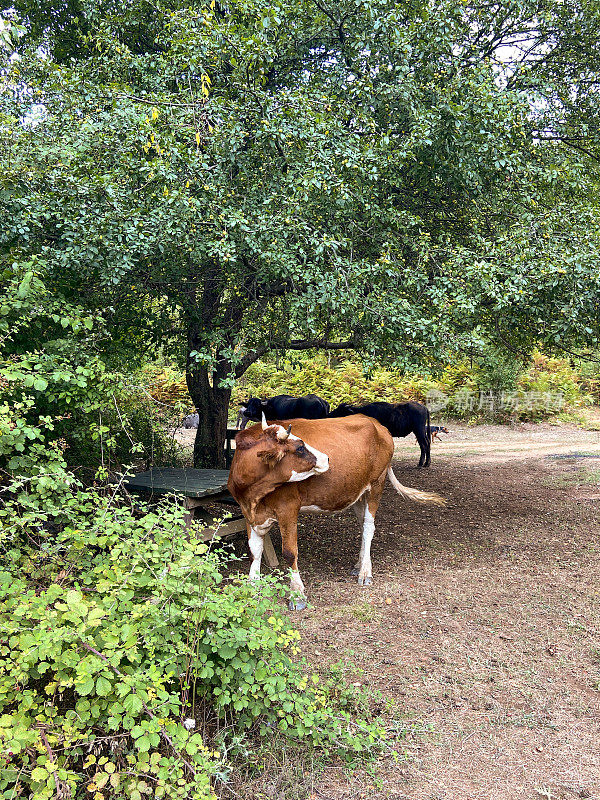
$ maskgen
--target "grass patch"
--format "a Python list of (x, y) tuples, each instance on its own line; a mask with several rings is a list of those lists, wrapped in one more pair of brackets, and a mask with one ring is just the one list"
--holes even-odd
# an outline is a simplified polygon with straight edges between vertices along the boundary
[(554, 477), (544, 485), (551, 487), (569, 488), (581, 485), (600, 484), (600, 469), (590, 470), (580, 469), (568, 474), (563, 474)]
[(373, 605), (366, 601), (359, 601), (351, 605), (343, 606), (339, 611), (344, 615), (349, 615), (361, 621), (368, 622), (372, 622), (379, 621), (381, 614), (380, 610)]

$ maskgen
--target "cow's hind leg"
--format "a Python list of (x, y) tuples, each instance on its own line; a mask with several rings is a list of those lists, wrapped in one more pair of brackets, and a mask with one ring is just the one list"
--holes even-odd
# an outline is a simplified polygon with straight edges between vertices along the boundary
[(297, 509), (286, 509), (284, 513), (278, 515), (278, 519), (282, 540), (282, 554), (284, 559), (290, 570), (290, 589), (292, 593), (292, 597), (289, 602), (289, 606), (290, 610), (302, 610), (306, 608), (306, 599), (305, 588), (301, 579), (298, 567), (297, 524)]
[(370, 586), (373, 582), (373, 573), (371, 561), (371, 544), (375, 530), (375, 518), (385, 483), (387, 468), (371, 486), (370, 491), (365, 493), (359, 501), (353, 507), (357, 516), (359, 516), (358, 504), (362, 503), (364, 510), (362, 517), (362, 539), (358, 561), (354, 569), (358, 569), (358, 586)]
[(376, 508), (373, 512), (371, 509), (371, 504), (367, 503), (365, 508), (363, 526), (360, 565), (358, 575), (358, 584), (364, 586), (371, 585), (373, 581), (372, 576), (372, 566), (370, 552), (371, 544), (375, 529), (375, 524), (374, 519)]
[(363, 534), (364, 528), (365, 513), (367, 506), (366, 498), (363, 495), (352, 507), (361, 528), (361, 546), (359, 556), (357, 561), (352, 569), (350, 575), (358, 577), (362, 563), (364, 551), (364, 538)]
[(429, 466), (430, 462), (430, 443), (426, 431), (420, 431), (415, 433), (421, 452), (420, 458), (418, 466), (420, 468)]

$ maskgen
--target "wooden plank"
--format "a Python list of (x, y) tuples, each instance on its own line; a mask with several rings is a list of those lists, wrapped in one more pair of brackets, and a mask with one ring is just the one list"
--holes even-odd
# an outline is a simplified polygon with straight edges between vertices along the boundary
[(246, 523), (243, 517), (225, 522), (215, 527), (207, 527), (202, 532), (202, 537), (203, 541), (209, 541), (216, 537), (217, 538), (225, 538), (246, 531)]
[(269, 533), (264, 534), (263, 554), (264, 558), (267, 564), (270, 568), (275, 568), (279, 566), (279, 560), (276, 553)]
[(240, 431), (236, 428), (227, 428), (226, 433), (225, 445), (226, 455), (226, 465), (229, 469), (232, 463), (235, 450), (234, 442), (236, 434)]
[(145, 472), (139, 473), (125, 481), (125, 486), (134, 491), (142, 491), (157, 494), (166, 494), (173, 493), (195, 498), (211, 496), (226, 491), (229, 474), (228, 470), (178, 469), (171, 468), (156, 468)]

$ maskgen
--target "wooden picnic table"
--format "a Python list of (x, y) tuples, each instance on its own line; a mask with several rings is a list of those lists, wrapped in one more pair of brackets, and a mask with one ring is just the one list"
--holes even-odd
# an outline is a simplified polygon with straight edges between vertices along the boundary
[[(206, 505), (215, 502), (237, 505), (229, 493), (227, 487), (229, 470), (161, 468), (154, 468), (130, 477), (124, 483), (125, 487), (132, 492), (145, 494), (149, 496), (174, 495), (182, 497), (187, 512), (186, 521), (188, 525), (194, 520), (204, 522), (206, 526), (202, 533), (204, 541), (212, 540), (214, 537), (227, 538), (246, 530), (246, 522), (242, 514), (237, 514), (232, 520), (214, 525), (214, 514), (206, 510)], [(276, 567), (279, 563), (269, 534), (264, 535), (264, 554), (267, 564), (271, 567)]]

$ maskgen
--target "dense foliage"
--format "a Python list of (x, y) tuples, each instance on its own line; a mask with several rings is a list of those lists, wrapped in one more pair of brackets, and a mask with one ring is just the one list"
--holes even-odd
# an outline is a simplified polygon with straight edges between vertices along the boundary
[(326, 752), (364, 757), (380, 746), (382, 730), (370, 721), (354, 721), (352, 697), (333, 676), (319, 674), (294, 658), (299, 637), (272, 602), (286, 590), (267, 578), (257, 586), (244, 579), (224, 581), (216, 557), (207, 546), (185, 533), (182, 511), (173, 506), (137, 515), (94, 492), (79, 492), (64, 501), (60, 516), (21, 511), (10, 503), (0, 512), (3, 565), (0, 574), (0, 737), (3, 765), (0, 781), (0, 796), (71, 797), (121, 797), (139, 800), (141, 796), (199, 799), (213, 797), (212, 780), (219, 774), (223, 780), (232, 766), (228, 751), (249, 732), (268, 738), (277, 730)]
[[(434, 377), (416, 373), (410, 374), (374, 363), (367, 371), (358, 358), (334, 357), (314, 353), (296, 354), (287, 358), (261, 360), (252, 365), (232, 393), (229, 421), (235, 425), (240, 405), (250, 396), (271, 397), (278, 394), (302, 395), (314, 392), (327, 400), (333, 408), (343, 402), (358, 404), (379, 401), (394, 403), (412, 400), (431, 405), (434, 422), (449, 418), (464, 418), (470, 420), (504, 421), (549, 419), (563, 413), (577, 413), (578, 408), (600, 404), (600, 369), (595, 359), (574, 365), (569, 358), (550, 357), (536, 349), (529, 360), (509, 357), (505, 351), (485, 346), (465, 358), (459, 355)], [(190, 409), (184, 374), (172, 367), (148, 366), (136, 376), (152, 396), (170, 407)]]
[(202, 416), (196, 446), (196, 463), (218, 462), (231, 386), (254, 360), (272, 348), (348, 347), (404, 365), (444, 363), (447, 349), (467, 348), (474, 331), (521, 351), (536, 341), (568, 349), (598, 341), (597, 216), (595, 202), (599, 63), (597, 3), (503, 0), (494, 5), (350, 0), (332, 6), (312, 1), (219, 3), (172, 0), (159, 8), (142, 0), (130, 3), (20, 0), (9, 4), (22, 28), (11, 37), (19, 58), (6, 57), (0, 131), (6, 156), (0, 191), (0, 252), (7, 263), (40, 255), (46, 262), (52, 290), (105, 314), (111, 358), (134, 360), (148, 348), (162, 347), (187, 363), (187, 387)]
[[(57, 300), (45, 288), (42, 265), (31, 262), (26, 270), (7, 270), (3, 276), (4, 299), (0, 308), (0, 673), (0, 797), (108, 797), (138, 800), (144, 796), (205, 800), (235, 765), (235, 753), (279, 733), (324, 752), (364, 758), (381, 747), (383, 732), (363, 707), (358, 718), (353, 697), (334, 674), (311, 670), (296, 658), (298, 636), (281, 613), (278, 601), (285, 589), (267, 578), (258, 585), (223, 575), (221, 561), (183, 522), (183, 511), (177, 504), (151, 509), (122, 495), (122, 476), (108, 474), (109, 460), (119, 454), (118, 435), (107, 422), (108, 410), (128, 387), (122, 376), (108, 372), (93, 350), (103, 327), (75, 304)], [(89, 454), (90, 465), (96, 458), (95, 486), (86, 489), (69, 466), (72, 450), (87, 437), (100, 446)], [(143, 444), (135, 439), (136, 398), (116, 414), (124, 434), (121, 465), (142, 456)]]

